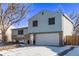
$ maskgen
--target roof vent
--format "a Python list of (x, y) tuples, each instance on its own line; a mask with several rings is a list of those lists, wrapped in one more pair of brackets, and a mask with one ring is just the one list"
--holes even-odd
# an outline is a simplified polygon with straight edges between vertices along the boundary
[(42, 15), (44, 15), (44, 12), (42, 12)]

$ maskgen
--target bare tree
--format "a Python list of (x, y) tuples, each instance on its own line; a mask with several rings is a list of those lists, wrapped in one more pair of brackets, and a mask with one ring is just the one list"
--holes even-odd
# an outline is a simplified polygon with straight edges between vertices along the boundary
[(10, 26), (18, 22), (24, 18), (28, 13), (30, 11), (29, 7), (31, 6), (28, 4), (20, 4), (16, 3), (18, 4), (14, 3), (10, 3), (12, 4), (7, 4), (8, 6), (6, 10), (3, 10), (2, 4), (0, 4), (0, 29), (2, 34), (2, 38), (5, 42), (6, 38), (6, 32)]
[(69, 14), (69, 16), (74, 22), (74, 30), (78, 25), (79, 27), (79, 13), (77, 11), (73, 11), (73, 12)]

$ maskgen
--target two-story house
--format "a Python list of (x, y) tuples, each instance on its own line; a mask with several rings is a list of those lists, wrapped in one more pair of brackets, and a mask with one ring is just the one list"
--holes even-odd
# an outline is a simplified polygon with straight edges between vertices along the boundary
[(40, 45), (50, 45), (61, 46), (65, 43), (63, 41), (65, 36), (68, 35), (72, 35), (73, 29), (73, 24), (71, 20), (66, 14), (59, 12), (53, 12), (45, 10), (43, 11), (42, 11), (35, 15), (31, 18), (29, 19), (28, 28), (28, 32), (30, 35), (30, 40), (31, 44)]

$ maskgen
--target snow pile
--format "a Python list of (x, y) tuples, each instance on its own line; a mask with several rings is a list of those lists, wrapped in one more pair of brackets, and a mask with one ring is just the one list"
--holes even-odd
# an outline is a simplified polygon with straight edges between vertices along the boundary
[(30, 47), (23, 47), (15, 49), (13, 49), (6, 51), (1, 51), (0, 54), (2, 54), (4, 56), (52, 56), (56, 55), (61, 52), (71, 47), (67, 46), (63, 47), (59, 47), (47, 46), (32, 46)]

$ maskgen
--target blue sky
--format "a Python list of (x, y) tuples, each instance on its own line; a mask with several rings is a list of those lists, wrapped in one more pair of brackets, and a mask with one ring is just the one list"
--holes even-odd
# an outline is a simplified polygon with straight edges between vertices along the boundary
[[(55, 11), (60, 8), (63, 9), (64, 12), (69, 14), (70, 13), (73, 11), (78, 11), (79, 9), (79, 4), (77, 3), (34, 3), (29, 7), (33, 10), (27, 15), (27, 17), (18, 23), (18, 26), (16, 23), (16, 27), (24, 27), (28, 26), (28, 21), (26, 21), (30, 19), (28, 18), (30, 18), (34, 15), (41, 11), (42, 10), (46, 10)], [(7, 6), (3, 7), (6, 9)], [(4, 5), (6, 5), (5, 3)]]

